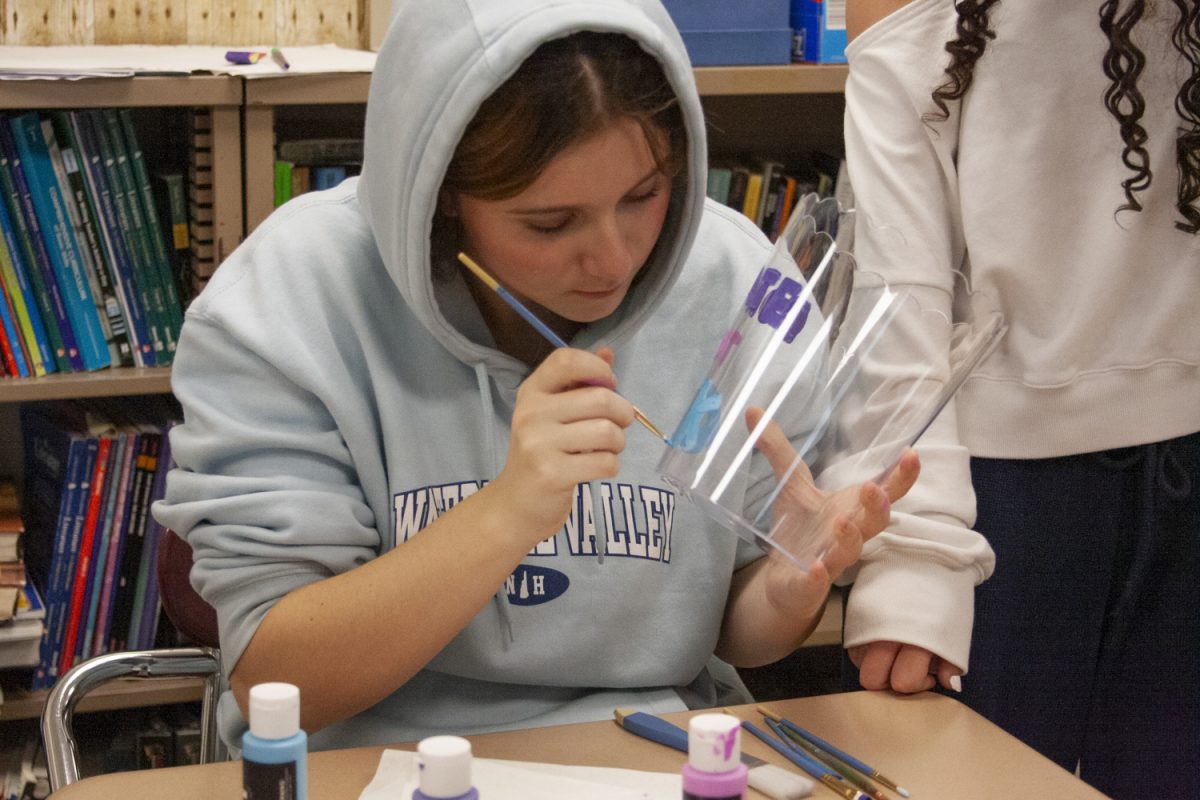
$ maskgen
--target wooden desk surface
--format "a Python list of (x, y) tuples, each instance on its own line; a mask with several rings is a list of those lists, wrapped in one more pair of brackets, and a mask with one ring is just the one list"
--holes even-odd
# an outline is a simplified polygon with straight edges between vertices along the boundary
[[(910, 790), (913, 800), (1012, 800), (1053, 797), (1062, 800), (1104, 796), (953, 699), (934, 694), (899, 696), (880, 693), (856, 692), (769, 703), (771, 708), (866, 762)], [(668, 772), (681, 770), (685, 755), (626, 733), (614, 723), (606, 721), (483, 735), (470, 737), (477, 757), (616, 767)], [(241, 762), (224, 763), (89, 777), (54, 794), (54, 800), (126, 799), (216, 800), (241, 797)], [(368, 747), (309, 754), (309, 797), (313, 800), (355, 800), (374, 776), (383, 747)], [(749, 734), (743, 744), (745, 751), (778, 764), (784, 760)], [(814, 790), (813, 800), (835, 800), (836, 795), (821, 785)], [(751, 705), (736, 708), (746, 720), (762, 721)], [(666, 715), (679, 725), (695, 711)], [(747, 796), (757, 800), (762, 796), (752, 790)]]

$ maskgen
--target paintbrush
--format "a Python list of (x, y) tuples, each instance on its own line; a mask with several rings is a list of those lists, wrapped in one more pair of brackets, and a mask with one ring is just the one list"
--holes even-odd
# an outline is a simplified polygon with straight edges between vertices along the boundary
[[(502, 286), (476, 262), (461, 251), (457, 257), (467, 268), (534, 328), (544, 338), (556, 347), (564, 348), (569, 346), (565, 341), (514, 296)], [(641, 410), (633, 406), (635, 419), (653, 434), (668, 444), (671, 444), (670, 439), (655, 425), (651, 422)]]

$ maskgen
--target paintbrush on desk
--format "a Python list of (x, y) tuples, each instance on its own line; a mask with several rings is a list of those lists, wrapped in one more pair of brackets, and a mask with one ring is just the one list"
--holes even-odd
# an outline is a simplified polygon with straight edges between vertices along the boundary
[(844, 768), (859, 772), (866, 778), (875, 780), (906, 798), (911, 796), (909, 791), (880, 773), (869, 765), (843, 751), (760, 704), (756, 709), (767, 718), (780, 725), (785, 735), (791, 740), (807, 742), (809, 752), (816, 751), (818, 757), (824, 759), (840, 773)]
[[(461, 251), (456, 258), (534, 328), (544, 338), (556, 347), (564, 348), (569, 346), (564, 340), (515, 297), (502, 286), (476, 262)], [(654, 435), (670, 445), (670, 439), (656, 426), (646, 416), (637, 406), (633, 406), (635, 419)]]
[[(741, 759), (748, 769), (748, 782), (751, 787), (776, 800), (793, 800), (810, 795), (814, 784), (806, 778), (742, 752)], [(614, 718), (618, 725), (634, 734), (686, 753), (688, 749), (687, 731), (656, 716), (642, 712), (633, 712), (626, 709), (614, 709)]]

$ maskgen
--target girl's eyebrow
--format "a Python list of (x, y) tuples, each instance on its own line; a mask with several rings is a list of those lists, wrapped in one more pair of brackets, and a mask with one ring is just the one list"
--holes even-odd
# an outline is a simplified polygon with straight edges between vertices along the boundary
[[(575, 205), (561, 205), (557, 206), (541, 206), (511, 209), (509, 213), (522, 216), (541, 215), (571, 211), (575, 210), (579, 207)], [(657, 166), (650, 170), (647, 174), (636, 182), (626, 194), (635, 192), (645, 184), (662, 173)]]

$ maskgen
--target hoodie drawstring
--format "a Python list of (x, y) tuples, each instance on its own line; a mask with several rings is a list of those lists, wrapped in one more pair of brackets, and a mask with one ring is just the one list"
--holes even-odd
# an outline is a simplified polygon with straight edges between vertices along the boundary
[[(501, 467), (495, 438), (494, 421), (494, 406), (486, 364), (481, 361), (474, 365), (483, 410), (484, 430), (488, 460), (488, 468), (492, 477), (498, 475)], [(508, 600), (506, 584), (502, 584), (495, 593), (494, 599), (501, 627), (501, 645), (503, 650), (507, 651), (515, 640), (512, 622), (510, 605)]]

